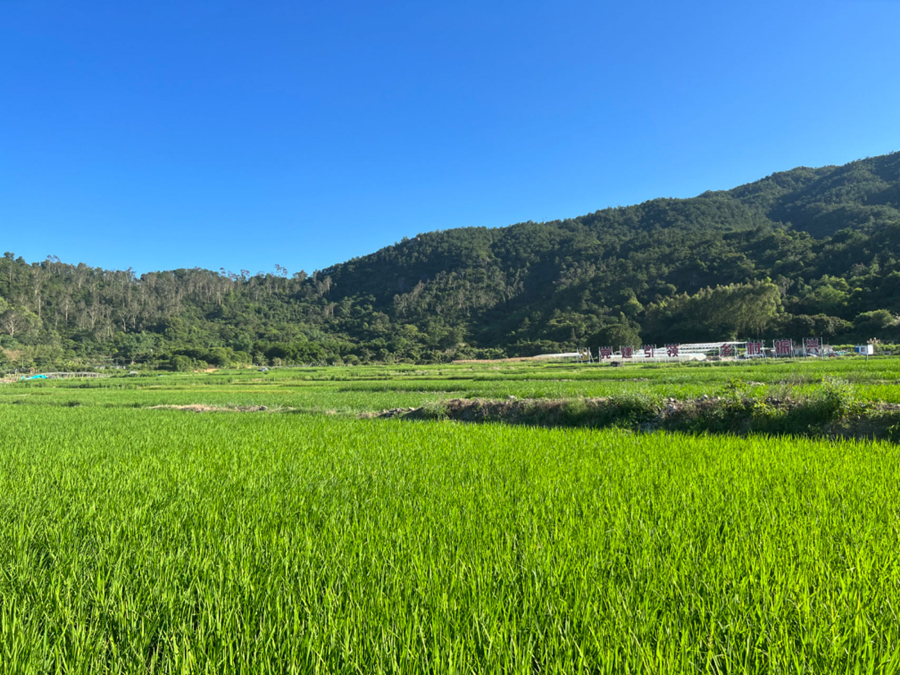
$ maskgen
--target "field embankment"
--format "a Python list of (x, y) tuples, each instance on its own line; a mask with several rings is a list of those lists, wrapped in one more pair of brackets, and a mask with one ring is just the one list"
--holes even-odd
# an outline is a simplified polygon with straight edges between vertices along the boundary
[(630, 395), (600, 398), (560, 399), (451, 399), (418, 407), (400, 408), (374, 413), (363, 413), (360, 417), (399, 418), (408, 420), (443, 419), (465, 422), (490, 422), (548, 427), (628, 428), (638, 431), (677, 431), (691, 433), (769, 434), (900, 440), (900, 404), (861, 402), (846, 398), (837, 392), (826, 390), (819, 395), (803, 399), (707, 397), (684, 401), (672, 398), (657, 402), (646, 396)]

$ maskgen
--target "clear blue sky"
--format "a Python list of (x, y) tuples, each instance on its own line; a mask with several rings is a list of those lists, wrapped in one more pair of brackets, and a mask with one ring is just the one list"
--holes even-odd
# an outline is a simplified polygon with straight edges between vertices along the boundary
[(494, 226), (567, 217), (662, 196), (688, 197), (709, 189), (729, 188), (798, 165), (836, 164), (900, 149), (900, 2), (855, 0), (800, 2), (450, 2), (228, 2), (0, 0), (0, 252), (10, 250), (32, 262), (54, 253), (67, 262), (142, 271), (195, 266), (269, 272), (277, 262), (292, 272), (326, 267), (421, 232), (463, 226)]

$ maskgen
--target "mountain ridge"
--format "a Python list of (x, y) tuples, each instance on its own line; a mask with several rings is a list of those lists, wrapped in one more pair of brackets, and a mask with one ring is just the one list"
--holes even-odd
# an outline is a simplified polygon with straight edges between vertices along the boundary
[(375, 360), (442, 361), (461, 356), (511, 356), (592, 346), (726, 338), (752, 333), (757, 337), (816, 335), (831, 340), (869, 339), (900, 340), (900, 152), (838, 166), (793, 168), (729, 190), (709, 191), (688, 199), (658, 198), (635, 205), (602, 209), (579, 217), (539, 223), (529, 221), (498, 228), (468, 227), (429, 232), (313, 273), (240, 275), (199, 269), (133, 274), (47, 260), (31, 264), (8, 253), (0, 261), (0, 365), (84, 363), (99, 359), (117, 359), (176, 367), (249, 363), (365, 362)]

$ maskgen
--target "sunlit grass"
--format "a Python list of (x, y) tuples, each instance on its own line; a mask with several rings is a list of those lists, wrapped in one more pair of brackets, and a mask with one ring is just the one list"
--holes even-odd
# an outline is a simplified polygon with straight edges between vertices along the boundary
[(656, 399), (675, 397), (681, 399), (726, 395), (737, 387), (756, 396), (811, 396), (822, 386), (823, 379), (845, 381), (860, 399), (900, 403), (900, 358), (877, 358), (869, 362), (856, 358), (846, 359), (655, 365), (630, 365), (623, 368), (596, 365), (515, 363), (498, 366), (403, 366), (277, 369), (264, 374), (253, 370), (124, 377), (82, 381), (64, 380), (0, 385), (0, 403), (82, 404), (133, 407), (169, 404), (248, 405), (282, 406), (308, 411), (338, 410), (349, 413), (428, 404), (447, 398), (534, 398), (557, 399), (645, 394)]
[(0, 670), (7, 672), (748, 672), (851, 672), (857, 664), (885, 673), (898, 665), (900, 642), (900, 502), (900, 446), (887, 444), (760, 438), (706, 438), (442, 423), (403, 423), (282, 415), (193, 415), (169, 411), (5, 405), (0, 422)]

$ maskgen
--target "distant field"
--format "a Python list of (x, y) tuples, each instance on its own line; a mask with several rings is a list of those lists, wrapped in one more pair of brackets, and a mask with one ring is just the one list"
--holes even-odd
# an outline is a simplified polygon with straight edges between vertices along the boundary
[[(737, 388), (757, 396), (816, 391), (824, 377), (841, 379), (858, 396), (897, 401), (900, 358), (749, 365), (596, 367), (559, 364), (484, 366), (299, 369), (0, 385), (0, 672), (495, 673), (691, 672), (900, 672), (900, 444), (725, 435), (640, 434), (619, 430), (556, 429), (354, 418), (356, 413), (458, 397), (584, 397), (639, 392), (654, 397), (722, 395)], [(265, 413), (186, 413), (153, 405), (267, 406)]]
[(560, 398), (601, 397), (635, 392), (659, 399), (672, 397), (681, 399), (721, 395), (743, 386), (755, 397), (806, 395), (821, 387), (823, 379), (840, 380), (863, 400), (900, 403), (900, 357), (877, 357), (867, 362), (861, 358), (820, 360), (631, 365), (622, 368), (566, 363), (504, 363), (497, 365), (403, 366), (274, 369), (265, 374), (250, 370), (207, 373), (119, 376), (96, 380), (67, 380), (22, 382), (0, 386), (0, 402), (138, 407), (167, 404), (258, 405), (289, 407), (309, 411), (357, 412), (420, 405), (449, 398)]

